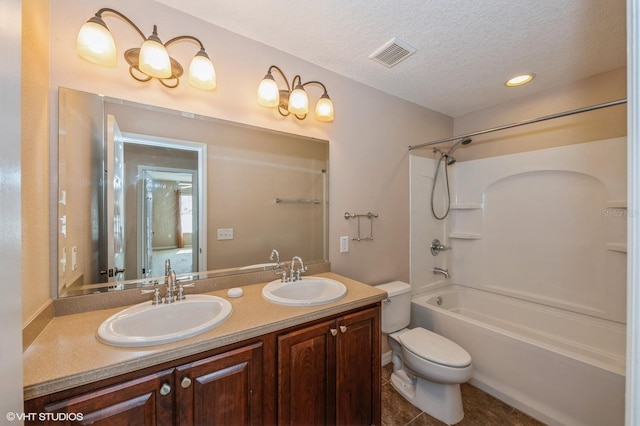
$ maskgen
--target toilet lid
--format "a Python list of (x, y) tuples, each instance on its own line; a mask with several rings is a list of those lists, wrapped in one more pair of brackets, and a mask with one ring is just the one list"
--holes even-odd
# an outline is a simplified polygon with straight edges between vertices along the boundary
[(446, 366), (457, 367), (465, 367), (471, 364), (471, 357), (464, 349), (455, 343), (444, 337), (420, 327), (409, 330), (398, 337), (404, 347), (420, 357), (435, 363)]

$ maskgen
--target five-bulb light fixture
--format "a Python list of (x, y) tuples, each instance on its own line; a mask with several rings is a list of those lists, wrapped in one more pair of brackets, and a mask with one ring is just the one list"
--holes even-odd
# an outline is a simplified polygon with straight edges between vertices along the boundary
[[(309, 101), (306, 93), (304, 87), (308, 85), (316, 85), (321, 86), (324, 92), (316, 104), (315, 113), (316, 120), (325, 122), (329, 122), (333, 121), (334, 115), (333, 103), (329, 97), (325, 85), (318, 81), (311, 81), (303, 83), (300, 76), (296, 75), (293, 79), (291, 86), (281, 69), (274, 65), (272, 65), (258, 87), (257, 101), (259, 105), (272, 108), (277, 107), (279, 113), (284, 116), (292, 114), (299, 120), (305, 119), (309, 111)], [(287, 85), (287, 89), (280, 89), (273, 77), (272, 70), (276, 70), (282, 77)]]
[(217, 84), (215, 71), (212, 63), (207, 54), (201, 41), (195, 37), (188, 35), (175, 37), (163, 44), (157, 34), (157, 27), (154, 25), (152, 34), (148, 37), (127, 17), (114, 9), (102, 8), (80, 28), (77, 39), (77, 51), (83, 59), (96, 64), (106, 66), (115, 66), (117, 61), (116, 49), (114, 40), (102, 17), (103, 12), (113, 14), (121, 18), (135, 29), (144, 41), (140, 48), (130, 48), (124, 54), (125, 59), (129, 65), (129, 73), (135, 79), (144, 83), (156, 77), (165, 87), (174, 88), (178, 86), (180, 77), (183, 73), (183, 68), (176, 60), (170, 57), (167, 51), (168, 46), (179, 41), (189, 40), (198, 44), (200, 48), (190, 64), (189, 71), (189, 83), (196, 88), (203, 90), (214, 90)]

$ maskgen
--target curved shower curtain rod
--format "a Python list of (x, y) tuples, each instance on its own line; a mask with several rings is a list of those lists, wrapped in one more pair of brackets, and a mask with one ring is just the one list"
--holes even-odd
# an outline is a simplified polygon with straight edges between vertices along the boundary
[(617, 100), (585, 107), (559, 113), (544, 116), (488, 129), (474, 132), (452, 137), (415, 145), (408, 146), (409, 151), (456, 140), (512, 128), (535, 123), (562, 117), (618, 105), (627, 103), (627, 99), (621, 99)]

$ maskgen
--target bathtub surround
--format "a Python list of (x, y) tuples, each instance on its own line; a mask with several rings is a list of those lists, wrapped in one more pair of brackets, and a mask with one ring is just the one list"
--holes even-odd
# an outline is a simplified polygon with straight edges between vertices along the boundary
[(624, 325), (568, 312), (550, 307), (463, 286), (452, 285), (419, 295), (412, 302), (412, 322), (449, 338), (465, 348), (473, 356), (474, 372), (470, 383), (512, 406), (550, 425), (622, 425), (624, 421), (624, 355), (625, 329)]
[[(412, 284), (414, 293), (419, 295), (451, 282), (482, 292), (477, 294), (508, 296), (505, 309), (486, 309), (462, 304), (453, 311), (474, 316), (468, 323), (459, 318), (445, 326), (442, 316), (415, 315), (416, 324), (439, 332), (469, 350), (476, 367), (473, 383), (522, 410), (550, 424), (601, 424), (605, 418), (623, 421), (626, 282), (626, 141), (624, 137), (456, 163), (450, 170), (452, 213), (442, 227), (430, 220), (429, 199), (435, 160), (415, 156), (411, 157), (412, 241)], [(436, 237), (452, 249), (433, 257), (429, 250), (429, 242)], [(431, 267), (448, 267), (450, 280), (434, 278)], [(500, 329), (497, 335), (470, 326), (478, 322), (489, 323), (488, 330)], [(528, 322), (504, 332), (506, 325), (513, 326), (518, 319)], [(496, 349), (509, 340), (518, 343), (511, 348)], [(543, 385), (536, 390), (540, 377), (549, 374)], [(499, 353), (518, 354), (500, 359)], [(483, 335), (483, 345), (478, 344), (478, 335)], [(594, 412), (577, 407), (594, 407)], [(578, 336), (588, 336), (591, 340), (580, 340)], [(530, 357), (532, 362), (520, 362)], [(524, 313), (541, 314), (535, 317)]]

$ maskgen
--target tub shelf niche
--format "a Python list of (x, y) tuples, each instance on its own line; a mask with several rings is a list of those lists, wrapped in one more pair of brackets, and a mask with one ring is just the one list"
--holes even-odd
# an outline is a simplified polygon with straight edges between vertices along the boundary
[[(452, 228), (473, 230), (477, 231), (482, 229), (482, 217), (483, 203), (453, 203), (450, 208), (453, 212)], [(478, 240), (482, 239), (482, 232), (477, 232), (451, 231), (448, 235), (450, 239), (471, 240)]]

